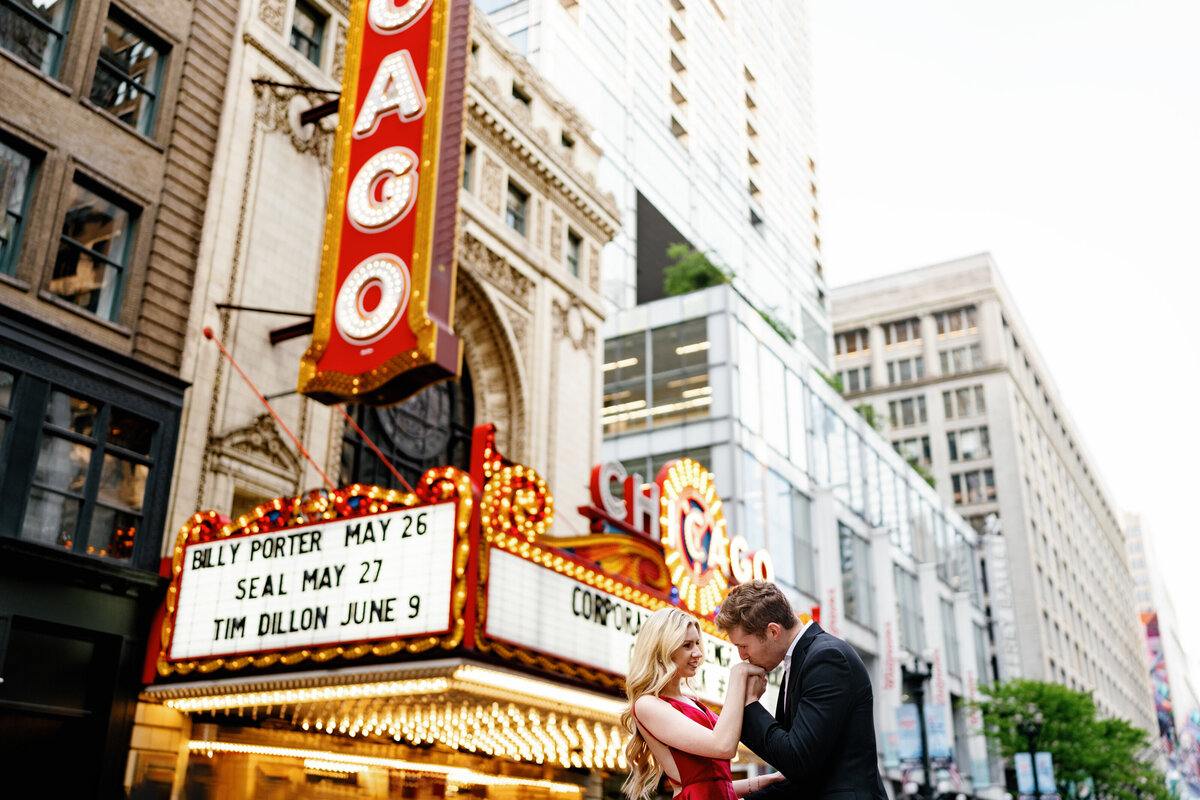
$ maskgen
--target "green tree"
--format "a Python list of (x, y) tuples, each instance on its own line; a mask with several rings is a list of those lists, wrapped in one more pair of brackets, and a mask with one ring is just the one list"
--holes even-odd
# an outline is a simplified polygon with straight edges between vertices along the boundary
[(1036, 749), (1051, 752), (1061, 795), (1071, 781), (1081, 785), (1089, 776), (1093, 780), (1097, 797), (1103, 800), (1169, 800), (1164, 778), (1152, 764), (1143, 759), (1150, 751), (1150, 735), (1121, 718), (1099, 718), (1091, 695), (1058, 684), (1027, 680), (1013, 680), (986, 688), (988, 698), (977, 703), (990, 744), (1001, 757), (1008, 761), (1016, 752), (1028, 752), (1028, 742), (1017, 726), (1018, 714), (1028, 718), (1040, 710), (1044, 724), (1036, 741)]
[(854, 408), (857, 413), (864, 418), (869, 426), (877, 432), (883, 433), (883, 424), (882, 420), (878, 415), (874, 406), (869, 403), (863, 403), (855, 406)]
[(724, 270), (712, 263), (706, 254), (696, 250), (685, 243), (674, 243), (667, 248), (667, 256), (674, 262), (664, 269), (664, 291), (666, 295), (673, 296), (685, 294), (705, 288), (730, 283), (734, 277), (733, 273)]

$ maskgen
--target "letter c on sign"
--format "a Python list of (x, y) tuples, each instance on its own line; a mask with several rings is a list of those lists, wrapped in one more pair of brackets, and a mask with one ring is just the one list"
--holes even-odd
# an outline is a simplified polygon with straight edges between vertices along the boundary
[(410, 26), (426, 11), (431, 4), (431, 0), (408, 0), (399, 3), (394, 0), (371, 0), (368, 10), (368, 16), (371, 26), (378, 32), (382, 34), (396, 33)]
[(366, 345), (378, 340), (387, 334), (401, 318), (408, 303), (410, 280), (408, 268), (398, 256), (384, 253), (372, 256), (360, 263), (350, 272), (338, 293), (334, 307), (334, 320), (341, 335), (353, 345)]

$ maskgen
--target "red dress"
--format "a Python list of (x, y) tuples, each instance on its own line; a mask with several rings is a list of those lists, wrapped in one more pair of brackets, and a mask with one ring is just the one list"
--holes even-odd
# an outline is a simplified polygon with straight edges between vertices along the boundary
[[(703, 757), (668, 746), (677, 767), (683, 790), (672, 800), (736, 800), (737, 796), (733, 788), (729, 760)], [(714, 727), (717, 717), (708, 709), (689, 699), (664, 697), (660, 697), (690, 719), (710, 729)]]

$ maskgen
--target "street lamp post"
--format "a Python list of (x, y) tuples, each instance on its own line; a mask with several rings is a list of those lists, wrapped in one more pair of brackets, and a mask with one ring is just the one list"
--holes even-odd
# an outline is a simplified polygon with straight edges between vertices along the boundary
[(933, 800), (934, 794), (924, 706), (925, 684), (931, 676), (931, 664), (914, 657), (913, 668), (901, 664), (902, 681), (906, 692), (916, 705), (921, 748), (924, 785), (920, 793), (927, 800)]
[[(1014, 716), (1015, 723), (1019, 732), (1026, 738), (1027, 748), (1031, 761), (1035, 797), (1041, 794), (1038, 782), (1036, 763), (1036, 741), (1043, 727), (1044, 718), (1040, 710), (1031, 707), (1032, 714), (1029, 718), (1019, 713)], [(1049, 793), (1054, 793), (1052, 787)]]

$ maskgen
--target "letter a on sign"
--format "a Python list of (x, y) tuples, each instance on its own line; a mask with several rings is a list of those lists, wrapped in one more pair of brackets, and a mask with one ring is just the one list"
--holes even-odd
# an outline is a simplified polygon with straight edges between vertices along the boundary
[(470, 0), (352, 0), (346, 55), (312, 343), (301, 360), (299, 392), (325, 403), (355, 402), (382, 405), (398, 402), (432, 383), (459, 375), (463, 348), (453, 329), (458, 184), (461, 169)]

